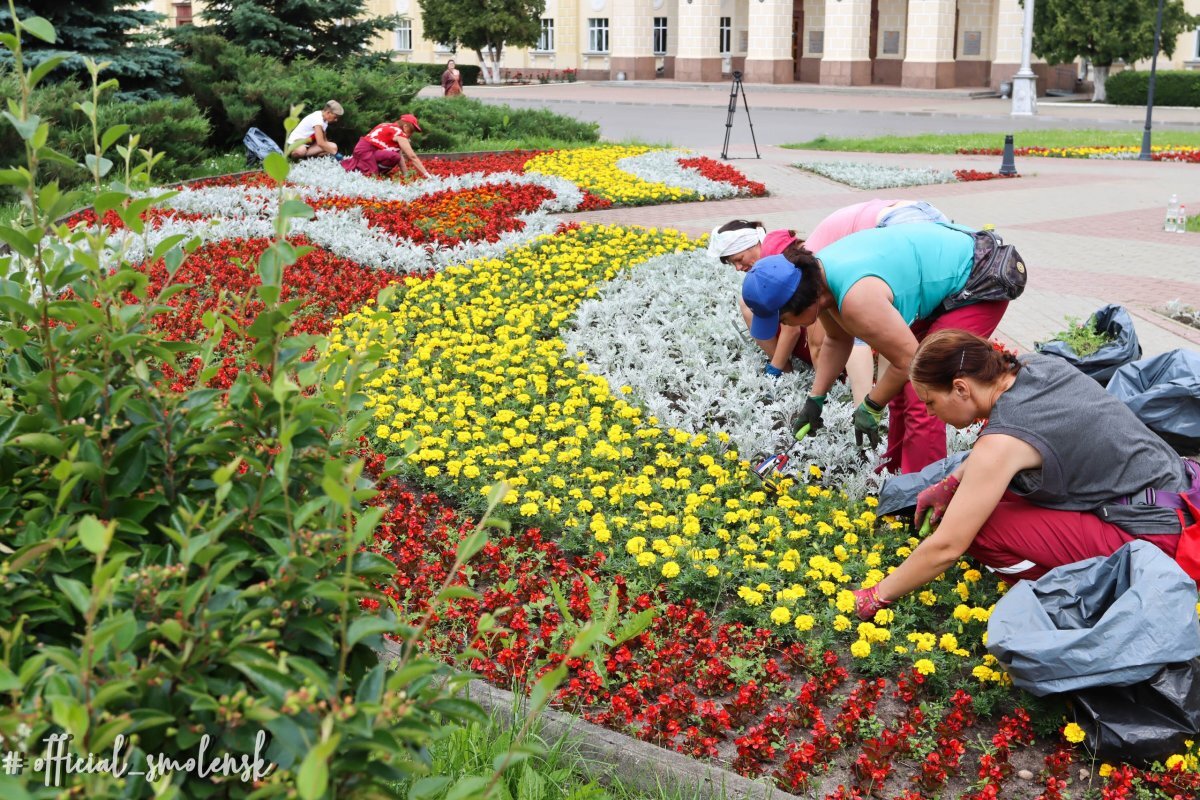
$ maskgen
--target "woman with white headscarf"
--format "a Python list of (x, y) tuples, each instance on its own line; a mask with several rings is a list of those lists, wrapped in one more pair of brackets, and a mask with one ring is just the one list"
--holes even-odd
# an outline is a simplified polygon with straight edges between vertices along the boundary
[[(789, 247), (806, 247), (814, 252), (858, 230), (915, 222), (950, 222), (943, 213), (924, 201), (876, 199), (838, 209), (817, 224), (807, 239), (799, 239), (793, 230), (766, 231), (760, 221), (734, 220), (713, 229), (707, 253), (741, 272), (747, 272), (757, 260), (774, 255), (785, 254)], [(768, 357), (763, 373), (776, 377), (791, 370), (791, 360), (794, 355), (810, 365), (815, 363), (825, 336), (819, 321), (808, 327), (780, 325), (773, 339), (754, 339)], [(846, 368), (855, 404), (860, 403), (874, 384), (875, 364), (871, 349), (858, 340)], [(739, 306), (748, 330), (754, 315), (739, 296)]]

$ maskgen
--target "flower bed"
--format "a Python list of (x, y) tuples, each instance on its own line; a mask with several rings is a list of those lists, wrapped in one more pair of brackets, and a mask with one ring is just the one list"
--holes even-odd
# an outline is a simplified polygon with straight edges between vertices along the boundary
[[(1056, 148), (1034, 147), (1014, 148), (1014, 155), (1019, 156), (1104, 159), (1109, 160), (1135, 160), (1140, 157), (1141, 147), (1129, 146), (1078, 146)], [(1151, 147), (1151, 159), (1157, 161), (1173, 161), (1193, 163), (1200, 163), (1200, 147), (1163, 145), (1156, 145)], [(997, 156), (1003, 153), (1002, 148), (959, 148), (956, 153), (968, 155), (986, 155)]]
[(859, 189), (881, 189), (944, 183), (981, 181), (999, 178), (1020, 177), (1017, 175), (1005, 175), (968, 169), (950, 170), (927, 168), (899, 167), (859, 162), (802, 162), (793, 166)]
[[(514, 532), (493, 542), (459, 576), (483, 596), (458, 602), (438, 619), (430, 646), (448, 658), (474, 646), (474, 668), (498, 684), (526, 683), (562, 661), (573, 633), (615, 592), (619, 625), (650, 624), (598, 663), (571, 659), (555, 702), (595, 721), (694, 756), (717, 758), (748, 775), (768, 775), (781, 787), (846, 798), (868, 795), (909, 799), (962, 789), (965, 797), (1030, 796), (1013, 781), (1014, 764), (1029, 764), (1030, 723), (980, 642), (998, 588), (965, 561), (870, 623), (851, 622), (850, 588), (876, 582), (918, 542), (900, 523), (874, 516), (871, 499), (846, 496), (844, 476), (815, 454), (775, 495), (759, 486), (726, 424), (706, 412), (674, 419), (646, 408), (654, 393), (607, 377), (615, 359), (601, 352), (613, 335), (586, 342), (588, 314), (627, 323), (594, 303), (646, 276), (686, 266), (703, 282), (698, 243), (672, 231), (560, 225), (545, 209), (572, 207), (584, 194), (562, 174), (516, 175), (509, 164), (495, 174), (460, 173), (413, 185), (361, 179), (315, 164), (298, 166), (290, 187), (320, 210), (298, 229), (319, 245), (306, 269), (285, 274), (284, 287), (311, 303), (313, 332), (328, 330), (333, 349), (383, 342), (394, 355), (387, 377), (367, 393), (375, 474), (388, 457), (398, 457), (408, 480), (436, 488), (468, 510), (501, 478), (512, 486), (504, 501)], [(226, 241), (234, 231), (270, 229), (272, 221), (259, 178), (247, 177), (186, 190), (143, 236), (113, 235), (114, 245), (147, 248), (173, 233), (202, 233), (212, 239), (193, 266), (198, 287), (181, 318), (201, 314), (221, 286), (249, 299), (254, 286), (239, 277), (232, 259), (252, 257), (253, 242)], [(437, 499), (390, 481), (376, 501), (388, 510), (372, 546), (397, 566), (377, 599), (410, 614), (425, 608), (451, 563), (461, 532), (456, 516)], [(679, 200), (678, 189), (622, 173), (616, 161), (646, 173), (666, 169), (658, 156), (623, 149), (604, 160), (545, 159), (539, 167), (581, 171), (612, 198)], [(1112, 769), (1107, 785), (1113, 792), (1195, 785), (1196, 754), (1186, 753), (1164, 774)], [(385, 307), (365, 301), (406, 267), (413, 253), (444, 269), (426, 281), (408, 281)], [(504, 233), (460, 218), (467, 198), (506, 205)], [(1053, 752), (1036, 787), (1053, 797), (1073, 756), (1066, 748)], [(685, 405), (694, 377), (685, 369), (661, 378), (661, 394)], [(416, 210), (456, 220), (455, 242), (427, 218), (423, 227)], [(678, 168), (718, 183), (723, 174), (702, 162)], [(528, 201), (495, 199), (498, 185), (520, 186)], [(1006, 709), (998, 724), (976, 721), (976, 710)], [(740, 382), (756, 369), (747, 362), (729, 373)], [(340, 260), (332, 244), (358, 251), (353, 261)], [(577, 331), (558, 336), (584, 308)], [(469, 263), (451, 258), (483, 253)]]

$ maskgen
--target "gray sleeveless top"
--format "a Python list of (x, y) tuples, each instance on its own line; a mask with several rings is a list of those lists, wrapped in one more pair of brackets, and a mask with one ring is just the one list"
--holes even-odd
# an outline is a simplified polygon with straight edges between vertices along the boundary
[(1179, 533), (1179, 519), (1174, 510), (1143, 505), (1111, 505), (1115, 500), (1151, 488), (1179, 493), (1190, 487), (1190, 479), (1181, 459), (1166, 443), (1143, 424), (1124, 403), (1107, 393), (1097, 382), (1058, 357), (1031, 355), (1020, 358), (1022, 365), (1012, 386), (997, 399), (989, 421), (980, 435), (1008, 434), (1029, 444), (1043, 456), (1042, 469), (1021, 471), (1011, 480), (1010, 490), (1037, 505), (1060, 510), (1092, 511), (1131, 533)]

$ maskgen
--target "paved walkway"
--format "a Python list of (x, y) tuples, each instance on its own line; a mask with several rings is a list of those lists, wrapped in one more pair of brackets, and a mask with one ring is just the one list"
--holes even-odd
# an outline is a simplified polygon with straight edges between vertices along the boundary
[[(805, 233), (833, 209), (874, 196), (929, 200), (959, 222), (977, 226), (989, 223), (1020, 250), (1031, 272), (1025, 295), (1012, 304), (999, 330), (1001, 337), (1025, 351), (1062, 328), (1066, 316), (1085, 318), (1103, 303), (1118, 302), (1131, 309), (1146, 356), (1181, 347), (1200, 349), (1200, 330), (1174, 322), (1157, 311), (1172, 299), (1200, 308), (1200, 235), (1161, 232), (1167, 198), (1174, 192), (1194, 212), (1200, 211), (1200, 164), (1031, 158), (1017, 158), (1021, 178), (879, 191), (856, 190), (789, 166), (800, 160), (845, 161), (994, 171), (1000, 157), (856, 154), (787, 150), (760, 142), (761, 159), (755, 159), (747, 131), (735, 131), (730, 164), (767, 186), (770, 197), (616, 210), (574, 215), (579, 220), (673, 227), (695, 235), (735, 217), (761, 220), (768, 229), (787, 227)], [(819, 107), (832, 114), (861, 113), (864, 109), (907, 108), (909, 112), (953, 116), (959, 108), (1000, 119), (1008, 114), (1008, 101), (971, 99), (962, 92), (931, 93), (873, 89), (836, 91), (825, 87), (754, 87), (754, 95), (798, 109)], [(555, 107), (554, 98), (586, 95), (596, 102), (655, 107), (673, 101), (724, 106), (729, 94), (727, 85), (670, 85), (665, 82), (613, 83), (475, 89), (472, 94), (503, 102), (517, 97)], [(1135, 121), (1145, 110), (1074, 103), (1060, 106), (1042, 102), (1040, 112), (1061, 115), (1059, 127), (1098, 127), (1097, 122)], [(1175, 122), (1181, 129), (1200, 124), (1200, 109), (1160, 109), (1154, 119)], [(697, 148), (701, 153), (719, 159), (719, 147)]]

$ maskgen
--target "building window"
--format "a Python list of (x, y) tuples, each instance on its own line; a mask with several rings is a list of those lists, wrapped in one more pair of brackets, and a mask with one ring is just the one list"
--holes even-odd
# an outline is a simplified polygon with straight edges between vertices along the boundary
[(555, 47), (554, 26), (554, 18), (540, 18), (540, 33), (537, 45), (536, 50), (545, 52), (554, 51)]
[(408, 19), (402, 19), (397, 22), (396, 32), (396, 50), (402, 52), (411, 52), (413, 48), (412, 43), (412, 21)]
[(732, 17), (720, 17), (719, 42), (719, 53), (723, 55), (731, 53), (731, 43), (732, 21)]
[(1194, 58), (1200, 59), (1200, 28), (1198, 28), (1196, 34), (1196, 42)]
[(609, 18), (588, 18), (588, 48), (590, 52), (599, 53), (607, 53), (609, 50)]
[(191, 1), (181, 1), (174, 4), (176, 15), (176, 27), (193, 23), (193, 10)]
[(668, 47), (668, 17), (653, 17), (653, 55), (666, 55)]
[(455, 49), (452, 44), (440, 42), (436, 42), (434, 46), (435, 52), (442, 53), (454, 53)]

